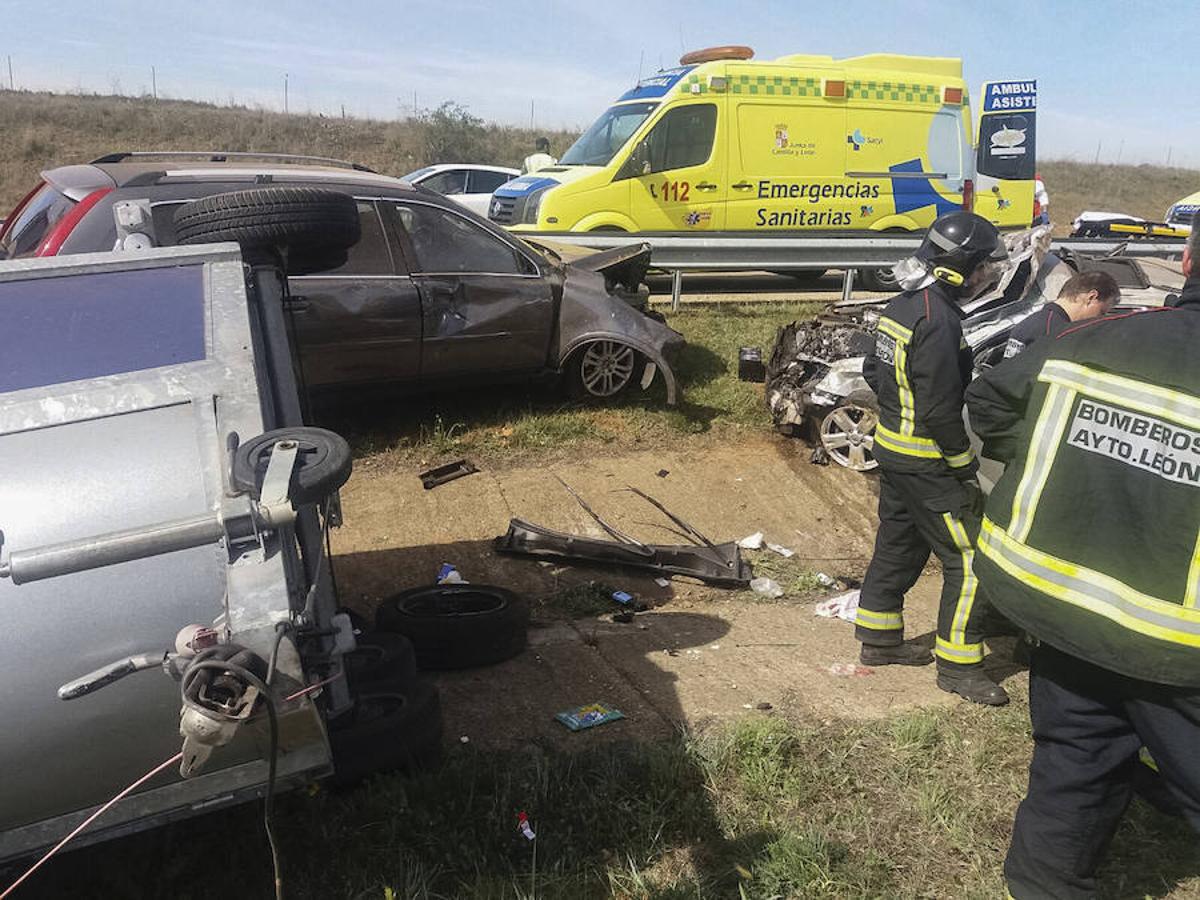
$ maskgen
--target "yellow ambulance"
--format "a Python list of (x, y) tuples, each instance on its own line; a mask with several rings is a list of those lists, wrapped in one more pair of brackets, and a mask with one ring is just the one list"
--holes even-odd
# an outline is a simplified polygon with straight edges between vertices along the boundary
[[(656, 232), (850, 230), (916, 230), (926, 227), (941, 213), (971, 205), (975, 160), (974, 132), (960, 60), (878, 54), (838, 60), (828, 56), (794, 55), (758, 62), (748, 47), (721, 47), (685, 55), (678, 67), (657, 72), (620, 97), (553, 166), (515, 180), (494, 191), (488, 217), (517, 231), (599, 231)], [(991, 198), (988, 217), (1003, 225), (1030, 225), (1033, 181), (1027, 211)]]

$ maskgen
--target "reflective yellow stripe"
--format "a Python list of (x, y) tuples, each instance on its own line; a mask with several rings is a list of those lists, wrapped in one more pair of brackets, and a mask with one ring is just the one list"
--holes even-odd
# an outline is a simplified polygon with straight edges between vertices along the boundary
[(975, 455), (972, 449), (968, 447), (968, 449), (962, 453), (946, 456), (944, 457), (948, 465), (954, 468), (960, 468), (968, 465), (975, 459)]
[(1157, 773), (1160, 771), (1148, 748), (1144, 746), (1140, 748), (1138, 755), (1139, 761)]
[(874, 437), (875, 443), (893, 452), (905, 455), (926, 458), (938, 459), (942, 458), (942, 454), (936, 443), (931, 439), (904, 435), (887, 428), (880, 423), (876, 428)]
[(1200, 532), (1198, 534), (1188, 574), (1184, 606), (1190, 608), (1195, 608), (1200, 602)]
[(1038, 380), (1060, 385), (1102, 400), (1137, 410), (1145, 414), (1168, 419), (1191, 429), (1200, 429), (1200, 399), (1188, 394), (1144, 383), (1130, 378), (1097, 371), (1081, 365), (1061, 360), (1049, 360), (1042, 369)]
[(1075, 392), (1055, 384), (1050, 387), (1035, 427), (1026, 457), (1024, 471), (1013, 497), (1009, 531), (1016, 539), (1023, 541), (1028, 537), (1037, 507), (1049, 475), (1069, 419)]
[(939, 658), (947, 661), (962, 664), (972, 664), (981, 663), (983, 659), (983, 643), (966, 644), (949, 642), (939, 637), (936, 640), (935, 653)]
[(912, 330), (904, 327), (892, 319), (885, 317), (881, 317), (878, 321), (877, 329), (899, 341), (909, 342), (912, 337)]
[(943, 513), (943, 520), (952, 539), (962, 558), (963, 572), (963, 579), (950, 628), (950, 643), (959, 646), (966, 646), (965, 632), (977, 593), (977, 580), (973, 572), (973, 564), (974, 550), (964, 527), (960, 521), (948, 513)]
[(1012, 577), (1050, 597), (1073, 605), (1110, 620), (1132, 631), (1157, 639), (1189, 647), (1200, 647), (1200, 610), (1146, 595), (1112, 577), (1039, 551), (1017, 540), (1000, 526), (985, 517), (977, 550)]
[(902, 630), (904, 626), (902, 612), (878, 612), (865, 609), (860, 606), (856, 611), (855, 624), (874, 630)]
[(910, 436), (915, 433), (915, 402), (906, 371), (907, 361), (907, 344), (899, 339), (896, 343), (894, 368), (898, 391), (898, 397), (901, 409), (901, 417), (900, 430), (903, 435)]

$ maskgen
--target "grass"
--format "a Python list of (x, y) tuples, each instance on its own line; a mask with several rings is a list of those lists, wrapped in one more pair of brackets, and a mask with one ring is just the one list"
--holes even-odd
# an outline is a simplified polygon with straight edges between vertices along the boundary
[[(832, 724), (759, 715), (700, 734), (647, 745), (610, 745), (570, 755), (529, 746), (515, 753), (488, 753), (457, 746), (439, 770), (413, 777), (381, 776), (351, 793), (299, 792), (280, 798), (278, 819), (288, 896), (300, 898), (600, 898), (759, 898), (1003, 897), (1000, 869), (1016, 805), (1023, 791), (1029, 748), (1026, 708), (1017, 704), (1001, 711), (969, 708), (913, 712), (866, 724)], [(142, 898), (269, 895), (269, 867), (256, 806), (194, 820), (69, 855), (38, 876), (29, 895)], [(1200, 888), (1200, 858), (1193, 835), (1147, 808), (1134, 804), (1105, 872), (1103, 896), (1193, 896)], [(516, 831), (517, 814), (526, 811), (537, 834), (536, 849)]]
[(530, 385), (398, 398), (370, 394), (362, 401), (372, 403), (372, 413), (365, 416), (359, 403), (343, 403), (317, 414), (324, 423), (349, 437), (359, 462), (366, 466), (418, 462), (431, 465), (446, 458), (465, 456), (494, 462), (527, 456), (530, 451), (563, 456), (585, 450), (659, 447), (671, 444), (684, 435), (733, 439), (744, 429), (760, 430), (770, 427), (761, 385), (737, 380), (737, 351), (740, 346), (760, 346), (769, 354), (779, 326), (814, 313), (817, 304), (764, 302), (695, 305), (669, 315), (667, 323), (684, 334), (688, 342), (674, 366), (681, 393), (677, 407), (667, 406), (660, 378), (645, 394), (635, 386), (627, 396), (609, 404), (570, 403), (556, 384)]

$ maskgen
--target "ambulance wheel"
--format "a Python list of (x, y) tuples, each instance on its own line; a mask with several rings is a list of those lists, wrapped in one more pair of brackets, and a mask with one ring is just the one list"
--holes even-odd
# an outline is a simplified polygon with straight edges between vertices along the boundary
[(844, 403), (827, 414), (820, 425), (819, 434), (822, 447), (831, 459), (843, 467), (862, 472), (874, 470), (878, 465), (873, 454), (874, 434), (878, 421), (878, 414), (866, 406), (853, 403)]
[(598, 340), (587, 343), (573, 353), (567, 365), (568, 390), (573, 398), (588, 400), (609, 400), (623, 393), (638, 380), (644, 368), (644, 357), (631, 347), (616, 340)]

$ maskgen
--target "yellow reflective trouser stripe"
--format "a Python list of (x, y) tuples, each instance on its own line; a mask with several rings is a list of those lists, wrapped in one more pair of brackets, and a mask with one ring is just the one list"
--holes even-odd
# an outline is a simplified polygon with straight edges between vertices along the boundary
[(907, 374), (907, 345), (905, 341), (897, 340), (895, 351), (895, 361), (894, 366), (901, 412), (900, 430), (902, 435), (909, 436), (914, 435), (915, 427), (915, 402)]
[(954, 468), (959, 468), (970, 464), (974, 460), (975, 456), (973, 449), (970, 448), (958, 454), (949, 455), (944, 457), (948, 465)]
[(1159, 772), (1159, 768), (1148, 749), (1144, 746), (1140, 748), (1138, 756), (1140, 762), (1156, 772)]
[(878, 612), (864, 609), (860, 606), (856, 611), (855, 624), (874, 630), (902, 630), (904, 626), (902, 612)]
[(1106, 618), (1132, 631), (1157, 639), (1189, 647), (1200, 647), (1200, 610), (1146, 595), (1112, 577), (1039, 551), (1017, 540), (1000, 526), (985, 517), (977, 550), (1012, 577), (1050, 597), (1065, 602)]
[(983, 662), (983, 647), (982, 643), (967, 644), (963, 643), (956, 644), (938, 637), (936, 641), (935, 652), (938, 658), (951, 662), (969, 665)]
[(1095, 398), (1137, 410), (1146, 414), (1170, 420), (1192, 429), (1200, 429), (1200, 399), (1188, 394), (1149, 384), (1125, 377), (1097, 371), (1075, 363), (1053, 359), (1047, 361), (1039, 375), (1039, 380), (1063, 386)]
[(889, 450), (900, 454), (925, 458), (939, 459), (943, 456), (935, 441), (927, 438), (905, 435), (892, 430), (880, 423), (876, 427), (874, 441)]
[(1200, 602), (1200, 534), (1198, 534), (1187, 578), (1187, 584), (1184, 602), (1184, 607), (1195, 608)]
[(1075, 392), (1058, 385), (1051, 385), (1034, 429), (1025, 462), (1024, 470), (1013, 497), (1009, 531), (1017, 540), (1024, 541), (1028, 536), (1039, 501), (1052, 467), (1068, 421)]

